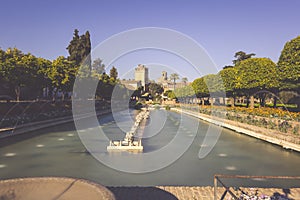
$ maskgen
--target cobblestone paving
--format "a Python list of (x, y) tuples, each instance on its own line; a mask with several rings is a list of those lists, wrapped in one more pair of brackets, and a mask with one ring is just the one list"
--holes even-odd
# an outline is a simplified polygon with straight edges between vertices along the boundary
[[(156, 187), (108, 187), (114, 194), (117, 200), (171, 200), (214, 200), (214, 192), (213, 187), (190, 187), (168, 186), (158, 186)], [(266, 195), (275, 198), (273, 199), (290, 200), (300, 200), (300, 188), (283, 189), (279, 188), (239, 188), (240, 190), (236, 191), (231, 188), (234, 193), (240, 195), (242, 191), (248, 194), (258, 193), (260, 195)], [(217, 196), (220, 200), (225, 190), (224, 188), (218, 188)], [(227, 200), (231, 199), (229, 194), (227, 194), (224, 199)]]

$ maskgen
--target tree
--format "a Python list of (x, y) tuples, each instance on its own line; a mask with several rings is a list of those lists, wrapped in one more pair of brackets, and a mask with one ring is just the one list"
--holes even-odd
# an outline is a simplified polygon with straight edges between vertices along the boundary
[(44, 59), (38, 58), (33, 55), (29, 53), (22, 56), (21, 62), (23, 66), (24, 66), (26, 70), (25, 75), (26, 73), (25, 78), (23, 74), (22, 76), (24, 77), (19, 77), (19, 79), (23, 79), (24, 83), (24, 85), (23, 85), (27, 90), (27, 92), (22, 95), (28, 99), (33, 99), (37, 97), (42, 95), (42, 90), (45, 85), (47, 77), (45, 77), (44, 73), (44, 69), (48, 68), (51, 66), (51, 62)]
[(52, 62), (46, 59), (42, 58), (37, 58), (38, 68), (37, 74), (38, 74), (37, 80), (35, 85), (37, 85), (38, 86), (40, 90), (40, 94), (42, 94), (42, 90), (44, 89), (46, 90), (45, 96), (46, 94), (48, 98), (49, 97), (53, 90), (53, 88), (51, 80), (47, 75), (47, 72), (51, 69), (52, 65)]
[(214, 102), (213, 99), (217, 97), (225, 97), (225, 90), (224, 85), (223, 85), (221, 76), (218, 74), (208, 74), (203, 77), (203, 80), (205, 84), (205, 86), (204, 91), (205, 89), (207, 93), (205, 96), (212, 98), (212, 103)]
[(141, 97), (143, 90), (143, 86), (138, 87), (132, 94), (131, 97), (133, 99), (137, 99)]
[[(282, 90), (296, 91), (299, 95), (300, 91), (300, 36), (299, 36), (286, 43), (282, 51), (278, 62), (278, 66), (280, 75), (280, 79), (281, 83), (280, 88)], [(300, 107), (300, 103), (299, 102), (298, 107), (299, 108)]]
[(22, 74), (26, 75), (24, 74), (26, 70), (22, 64), (21, 66), (21, 59), (24, 54), (19, 50), (16, 48), (8, 48), (5, 53), (1, 56), (3, 61), (1, 67), (1, 71), (0, 69), (3, 78), (2, 82), (6, 82), (8, 86), (10, 91), (14, 91), (16, 98), (17, 101), (21, 100), (20, 99), (21, 87), (24, 86), (24, 80), (22, 80)]
[(224, 69), (231, 68), (235, 67), (231, 65), (227, 65), (222, 68)]
[(42, 91), (45, 86), (49, 84), (49, 80), (46, 74), (46, 69), (51, 66), (51, 62), (48, 60), (42, 58), (38, 58), (33, 55), (29, 53), (25, 54), (21, 51), (16, 48), (7, 48), (6, 52), (0, 49), (0, 71), (1, 83), (4, 88), (9, 88), (6, 92), (10, 97), (15, 94), (17, 102), (21, 98), (30, 99), (34, 99), (42, 95)]
[(80, 65), (81, 61), (82, 63), (82, 58), (80, 54), (80, 48), (82, 48), (80, 42), (79, 32), (76, 28), (74, 31), (73, 38), (70, 42), (70, 43), (67, 48), (69, 55), (68, 60), (73, 61), (76, 65)]
[(103, 74), (105, 71), (105, 65), (101, 62), (104, 62), (99, 58), (98, 58), (94, 60), (92, 65), (92, 69), (95, 74)]
[(91, 54), (90, 56), (91, 50), (91, 46), (90, 35), (88, 31), (83, 35), (79, 36), (79, 32), (76, 28), (74, 31), (73, 39), (70, 42), (67, 48), (69, 55), (68, 59), (69, 61), (73, 61), (75, 65), (79, 66), (82, 65), (86, 65), (91, 71)]
[(252, 56), (256, 56), (255, 55), (254, 53), (246, 54), (245, 52), (241, 51), (237, 52), (236, 52), (234, 56), (234, 57), (237, 59), (233, 60), (233, 64), (236, 65), (238, 65), (241, 61), (251, 58)]
[(195, 94), (193, 88), (190, 86), (183, 86), (185, 87), (177, 88), (175, 89), (175, 93), (177, 97), (187, 97), (194, 96)]
[(172, 73), (170, 76), (170, 80), (174, 81), (173, 82), (173, 90), (175, 90), (176, 79), (177, 81), (179, 79), (179, 75), (176, 73)]
[(191, 85), (194, 91), (196, 96), (201, 99), (202, 103), (203, 106), (204, 104), (204, 99), (202, 99), (209, 96), (209, 91), (207, 86), (203, 77), (200, 78), (198, 78), (193, 81)]
[(77, 70), (77, 67), (74, 66), (74, 62), (70, 61), (64, 57), (60, 55), (57, 59), (53, 60), (52, 65), (52, 67), (47, 71), (47, 75), (56, 89), (54, 97), (55, 97), (58, 91), (62, 92), (64, 100), (64, 96), (67, 92), (72, 90)]
[(203, 77), (208, 90), (210, 96), (220, 96), (220, 95), (224, 89), (224, 85), (223, 85), (221, 76), (218, 74), (209, 74)]
[(5, 56), (5, 51), (0, 48), (0, 63), (4, 63), (5, 62), (6, 54)]
[(221, 76), (222, 80), (227, 96), (233, 96), (235, 84), (235, 80), (236, 70), (235, 68), (226, 68), (222, 70), (218, 73)]
[(148, 89), (152, 97), (156, 97), (158, 95), (162, 94), (163, 90), (164, 91), (163, 87), (159, 84), (153, 82), (149, 84)]
[(110, 71), (110, 79), (111, 77), (113, 81), (116, 81), (118, 76), (118, 74), (117, 69), (113, 66)]
[(180, 88), (176, 88), (174, 94), (175, 92), (176, 97), (182, 102), (187, 102), (185, 103), (189, 102), (190, 99), (194, 99), (193, 100), (196, 98), (195, 93), (192, 87), (193, 86), (188, 85)]
[[(31, 54), (25, 54), (21, 51), (16, 48), (10, 49), (12, 48), (8, 48), (4, 56), (2, 52), (2, 60), (4, 61), (1, 65), (1, 73), (4, 80), (8, 85), (10, 89), (10, 90), (14, 90), (16, 96), (16, 100), (19, 101), (21, 96), (21, 89), (25, 87), (30, 88), (36, 88), (37, 85), (36, 82), (38, 75), (38, 65), (37, 58)], [(32, 90), (30, 91), (34, 91), (36, 90)]]
[(235, 77), (237, 73), (236, 72), (236, 68), (230, 67), (228, 68), (224, 68), (218, 73), (222, 79), (222, 81), (226, 94), (226, 96), (231, 98), (231, 106), (234, 107), (235, 102), (235, 98), (237, 94), (238, 93), (234, 90), (235, 86), (235, 81), (236, 77)]
[(170, 90), (167, 90), (164, 94), (164, 96), (166, 96), (170, 99), (176, 99), (176, 95), (175, 95), (174, 91)]
[[(244, 93), (247, 97), (251, 99), (251, 107), (254, 107), (254, 95), (257, 94), (261, 100), (261, 104), (263, 107), (265, 103), (266, 91), (275, 92), (279, 89), (279, 81), (278, 70), (274, 62), (268, 58), (250, 58), (240, 62), (236, 68), (236, 74), (234, 88), (236, 90)], [(249, 106), (249, 101), (247, 101), (247, 106)]]
[(188, 78), (186, 77), (184, 77), (181, 79), (184, 84), (186, 85), (188, 81)]
[(85, 35), (82, 35), (81, 37), (81, 41), (84, 45), (84, 50), (82, 52), (82, 57), (84, 60), (85, 65), (89, 66), (90, 71), (91, 69), (91, 46), (90, 35), (89, 31), (86, 31)]
[(5, 51), (0, 48), (0, 94), (3, 95), (7, 95), (7, 91), (6, 88), (8, 87), (8, 83), (5, 77), (5, 73), (4, 68), (5, 70), (5, 64), (6, 56)]
[(103, 73), (100, 77), (98, 83), (96, 93), (97, 96), (107, 100), (110, 100), (115, 86), (117, 86), (117, 82), (112, 78), (105, 73)]

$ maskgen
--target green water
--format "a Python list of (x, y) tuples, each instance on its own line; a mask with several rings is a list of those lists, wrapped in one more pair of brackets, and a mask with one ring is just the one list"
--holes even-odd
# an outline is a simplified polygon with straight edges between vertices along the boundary
[[(200, 122), (196, 137), (189, 149), (180, 158), (170, 165), (162, 169), (153, 172), (138, 174), (121, 172), (110, 168), (98, 161), (88, 153), (82, 144), (72, 123), (66, 124), (37, 131), (34, 137), (19, 140), (16, 136), (15, 141), (1, 142), (0, 151), (0, 179), (20, 177), (43, 176), (60, 176), (84, 178), (109, 186), (132, 185), (144, 186), (163, 185), (193, 185), (202, 186), (213, 185), (213, 174), (265, 175), (275, 175), (296, 176), (300, 176), (300, 154), (295, 152), (285, 150), (279, 147), (224, 129), (217, 143), (211, 152), (203, 159), (198, 159), (198, 153), (209, 124), (204, 122)], [(162, 110), (151, 111), (150, 118), (145, 129), (143, 142), (145, 153), (159, 150), (169, 143), (174, 137), (178, 129), (178, 124), (180, 120), (180, 115), (176, 113)], [(272, 180), (270, 181), (260, 179), (255, 181), (245, 180), (230, 180), (224, 182), (234, 185), (244, 185), (274, 187), (292, 187), (300, 186), (299, 181)], [(102, 129), (110, 139), (122, 139), (124, 134), (117, 125), (111, 115), (106, 115), (98, 118)], [(158, 129), (156, 124), (163, 121), (165, 126), (161, 129)], [(188, 137), (192, 127), (185, 127), (185, 131)], [(189, 116), (189, 120), (197, 122), (198, 120)], [(88, 125), (89, 121), (87, 118), (86, 122)], [(151, 135), (154, 131), (156, 135)], [(181, 145), (180, 142), (176, 145)]]

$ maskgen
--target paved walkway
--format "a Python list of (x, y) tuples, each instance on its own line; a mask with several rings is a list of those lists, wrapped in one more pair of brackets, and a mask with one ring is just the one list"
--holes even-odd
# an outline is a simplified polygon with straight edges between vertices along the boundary
[[(159, 186), (155, 187), (107, 187), (115, 196), (116, 200), (154, 200), (214, 200), (214, 192), (213, 187), (190, 187), (168, 186)], [(234, 191), (234, 194), (240, 195), (242, 191), (250, 195), (256, 193), (260, 196), (262, 195), (266, 195), (275, 199), (288, 200), (300, 200), (300, 188), (285, 189), (277, 188), (241, 188), (238, 191), (230, 190)], [(222, 196), (225, 190), (224, 188), (218, 188), (217, 194), (219, 200)], [(231, 199), (229, 194), (227, 194), (224, 199)]]

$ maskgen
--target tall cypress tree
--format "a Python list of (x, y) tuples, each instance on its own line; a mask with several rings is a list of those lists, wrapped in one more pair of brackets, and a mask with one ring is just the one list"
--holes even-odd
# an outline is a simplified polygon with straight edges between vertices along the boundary
[(82, 56), (82, 60), (83, 58), (86, 66), (87, 65), (91, 71), (91, 44), (89, 31), (86, 31), (85, 35), (84, 35), (82, 43), (83, 43), (84, 47), (84, 51)]
[(114, 79), (114, 81), (117, 80), (118, 74), (117, 69), (113, 66), (110, 71), (110, 77)]
[(91, 50), (91, 46), (90, 35), (88, 31), (83, 35), (79, 36), (79, 31), (76, 29), (75, 28), (73, 38), (67, 48), (69, 55), (68, 60), (70, 61), (74, 61), (77, 66), (81, 65), (83, 64), (88, 66), (90, 70), (91, 66), (91, 55), (90, 57)]
[(79, 49), (80, 39), (79, 34), (78, 34), (79, 32), (76, 28), (74, 31), (73, 38), (70, 42), (67, 48), (66, 49), (68, 50), (69, 54), (68, 60), (70, 61), (74, 61), (77, 66), (80, 65), (81, 60), (80, 55)]

